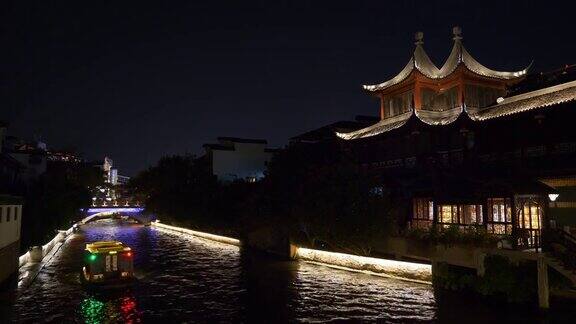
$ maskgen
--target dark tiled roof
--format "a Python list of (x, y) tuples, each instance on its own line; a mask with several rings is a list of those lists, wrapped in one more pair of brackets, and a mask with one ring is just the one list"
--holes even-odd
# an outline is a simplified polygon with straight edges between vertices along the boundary
[(576, 81), (570, 82), (550, 87), (506, 98), (500, 103), (479, 112), (477, 116), (473, 119), (482, 120), (486, 120), (523, 112), (538, 108), (546, 107), (576, 100)]
[(208, 148), (214, 150), (219, 150), (234, 151), (234, 147), (232, 146), (228, 146), (220, 144), (204, 144), (203, 146), (204, 148)]
[(576, 80), (504, 98), (499, 103), (485, 108), (479, 109), (454, 108), (443, 111), (411, 110), (396, 116), (384, 119), (374, 125), (353, 131), (343, 132), (336, 131), (337, 136), (345, 140), (349, 140), (368, 137), (378, 135), (403, 126), (410, 117), (414, 115), (421, 121), (430, 125), (444, 125), (449, 124), (457, 120), (460, 115), (467, 114), (473, 121), (482, 121), (505, 116), (556, 105), (576, 100)]
[(289, 139), (292, 141), (316, 141), (333, 138), (335, 137), (335, 132), (350, 132), (367, 127), (376, 123), (380, 120), (378, 117), (368, 116), (356, 116), (355, 121), (340, 121), (330, 124), (321, 127), (296, 136)]
[(246, 138), (230, 137), (218, 137), (217, 140), (220, 141), (228, 141), (238, 143), (246, 143), (263, 144), (267, 144), (267, 140), (263, 139), (250, 139)]

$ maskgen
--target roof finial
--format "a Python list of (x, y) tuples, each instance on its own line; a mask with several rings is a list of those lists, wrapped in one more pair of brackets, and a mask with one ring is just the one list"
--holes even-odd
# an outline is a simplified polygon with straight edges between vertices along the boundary
[(461, 40), (462, 38), (461, 33), (462, 35), (462, 29), (458, 26), (454, 26), (452, 30), (454, 37), (453, 35), (453, 40)]
[(424, 43), (423, 40), (424, 35), (423, 32), (419, 31), (415, 33), (415, 44), (418, 45), (422, 45)]

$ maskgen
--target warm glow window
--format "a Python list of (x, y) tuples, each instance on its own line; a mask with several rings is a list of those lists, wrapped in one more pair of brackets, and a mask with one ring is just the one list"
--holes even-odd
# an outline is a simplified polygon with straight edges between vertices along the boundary
[(411, 226), (417, 228), (428, 228), (431, 226), (433, 219), (433, 201), (429, 198), (414, 198), (413, 201), (413, 218), (412, 216)]
[(495, 234), (512, 234), (512, 218), (511, 199), (507, 198), (489, 198), (487, 202), (487, 228), (488, 232)]
[(516, 202), (516, 219), (518, 242), (519, 246), (530, 247), (539, 246), (540, 234), (542, 223), (543, 211), (540, 203), (535, 197), (524, 197), (522, 198), (518, 198)]
[(439, 223), (446, 225), (461, 225), (465, 226), (472, 225), (479, 225), (483, 223), (482, 218), (482, 205), (438, 205), (438, 211)]

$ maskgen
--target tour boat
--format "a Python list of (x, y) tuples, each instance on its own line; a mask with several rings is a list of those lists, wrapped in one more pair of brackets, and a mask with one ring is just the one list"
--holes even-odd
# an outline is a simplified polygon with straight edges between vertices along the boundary
[(133, 252), (131, 248), (118, 241), (100, 241), (86, 244), (84, 264), (82, 271), (82, 278), (84, 282), (89, 283), (101, 284), (114, 283), (123, 283), (131, 281), (134, 277), (133, 272)]

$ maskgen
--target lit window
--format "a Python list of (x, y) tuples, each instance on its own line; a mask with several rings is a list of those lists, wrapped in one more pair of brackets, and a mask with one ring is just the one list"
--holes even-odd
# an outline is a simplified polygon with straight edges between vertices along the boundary
[(413, 214), (411, 224), (412, 227), (423, 228), (428, 228), (432, 224), (433, 218), (433, 201), (429, 198), (413, 198)]
[(465, 226), (470, 225), (478, 225), (483, 223), (482, 216), (482, 205), (439, 205), (439, 223), (450, 225), (461, 225)]
[(509, 198), (489, 198), (487, 201), (487, 206), (488, 210), (487, 217), (487, 228), (489, 232), (496, 234), (511, 234), (512, 230), (512, 222), (511, 199)]

